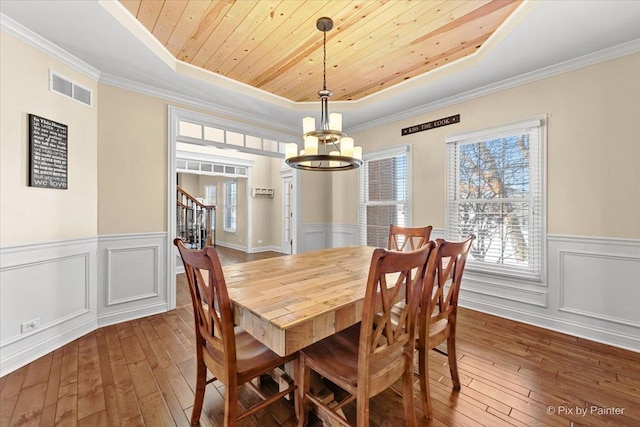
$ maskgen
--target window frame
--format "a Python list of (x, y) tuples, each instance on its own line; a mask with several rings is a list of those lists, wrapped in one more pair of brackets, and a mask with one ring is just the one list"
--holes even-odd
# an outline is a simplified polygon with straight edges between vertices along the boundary
[[(359, 195), (359, 222), (358, 227), (360, 244), (367, 245), (367, 206), (400, 205), (404, 205), (404, 214), (405, 222), (404, 226), (408, 227), (412, 226), (412, 148), (410, 144), (407, 144), (387, 149), (379, 150), (373, 152), (365, 153), (363, 157), (363, 164), (360, 168), (358, 189)], [(406, 160), (405, 175), (405, 199), (403, 203), (379, 202), (370, 202), (367, 200), (368, 196), (368, 186), (369, 178), (364, 176), (368, 171), (368, 162), (392, 158), (404, 155)], [(384, 246), (386, 249), (386, 241)]]
[[(223, 228), (224, 232), (231, 233), (237, 233), (237, 202), (238, 196), (237, 192), (238, 186), (236, 180), (223, 181)], [(235, 198), (235, 203), (232, 205), (229, 204), (229, 193), (230, 195), (229, 187), (231, 184), (234, 188)], [(231, 213), (233, 220), (234, 227), (227, 227), (227, 221)], [(231, 212), (228, 211), (231, 209)]]
[[(546, 256), (546, 200), (547, 196), (546, 179), (546, 117), (541, 116), (502, 125), (446, 136), (445, 141), (445, 235), (448, 240), (459, 240), (463, 237), (458, 230), (453, 230), (454, 225), (453, 215), (457, 210), (459, 182), (459, 147), (463, 145), (472, 144), (499, 138), (509, 134), (520, 135), (524, 129), (534, 129), (529, 133), (537, 137), (536, 148), (529, 147), (529, 188), (527, 200), (531, 200), (530, 213), (527, 217), (529, 222), (529, 233), (535, 233), (538, 246), (534, 261), (535, 265), (529, 268), (521, 268), (503, 264), (486, 263), (482, 261), (474, 260), (472, 254), (468, 257), (466, 269), (477, 273), (514, 278), (527, 282), (542, 284), (546, 282), (547, 263)], [(513, 198), (505, 200), (526, 200)], [(452, 150), (457, 150), (452, 158)], [(534, 193), (538, 192), (538, 198)]]

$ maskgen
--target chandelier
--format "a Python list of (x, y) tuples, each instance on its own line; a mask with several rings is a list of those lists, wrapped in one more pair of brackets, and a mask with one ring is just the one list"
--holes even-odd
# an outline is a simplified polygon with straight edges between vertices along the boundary
[(285, 160), (288, 165), (297, 169), (319, 171), (338, 171), (354, 169), (362, 165), (362, 148), (354, 145), (354, 140), (342, 132), (342, 115), (338, 113), (328, 113), (328, 98), (333, 94), (326, 86), (326, 33), (333, 28), (333, 22), (331, 18), (321, 16), (316, 23), (317, 29), (323, 32), (323, 89), (317, 92), (321, 100), (321, 117), (319, 130), (316, 126), (314, 117), (305, 117), (303, 121), (303, 127), (304, 149), (298, 153), (298, 144), (290, 143), (285, 145)]

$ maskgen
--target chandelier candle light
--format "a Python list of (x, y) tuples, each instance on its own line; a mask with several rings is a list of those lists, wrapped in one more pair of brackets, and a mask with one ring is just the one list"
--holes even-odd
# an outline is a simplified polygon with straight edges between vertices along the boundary
[(316, 26), (323, 34), (323, 89), (318, 92), (321, 102), (321, 124), (320, 129), (316, 129), (314, 117), (305, 117), (303, 121), (303, 127), (304, 149), (298, 153), (298, 144), (290, 143), (285, 145), (285, 160), (288, 165), (297, 169), (319, 171), (338, 171), (354, 169), (362, 165), (362, 148), (354, 145), (354, 140), (342, 132), (342, 115), (338, 113), (328, 113), (328, 99), (333, 93), (326, 88), (326, 33), (333, 28), (333, 21), (327, 17), (317, 19)]

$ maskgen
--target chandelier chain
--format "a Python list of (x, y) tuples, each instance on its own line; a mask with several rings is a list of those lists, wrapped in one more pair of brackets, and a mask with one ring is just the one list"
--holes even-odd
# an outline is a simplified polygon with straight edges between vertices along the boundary
[(326, 42), (327, 32), (323, 30), (323, 37), (324, 35), (323, 42), (323, 90), (327, 90), (326, 83)]

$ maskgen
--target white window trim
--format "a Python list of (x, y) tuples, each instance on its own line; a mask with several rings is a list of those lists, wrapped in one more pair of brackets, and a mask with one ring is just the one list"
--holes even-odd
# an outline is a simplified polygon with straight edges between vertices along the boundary
[[(445, 143), (447, 144), (503, 133), (514, 132), (524, 128), (539, 127), (539, 140), (538, 155), (535, 161), (539, 164), (540, 178), (540, 246), (540, 265), (538, 277), (526, 277), (505, 271), (501, 272), (493, 270), (489, 271), (476, 264), (468, 263), (466, 269), (477, 273), (495, 276), (516, 278), (525, 283), (534, 283), (543, 286), (547, 281), (547, 258), (546, 254), (547, 242), (547, 187), (546, 183), (547, 171), (546, 153), (547, 147), (547, 115), (543, 115), (535, 117), (492, 127), (454, 134), (445, 137)], [(449, 152), (446, 146), (445, 151), (445, 234), (447, 238), (451, 238), (449, 191), (450, 166), (448, 159)]]
[[(222, 182), (223, 186), (223, 228), (224, 232), (231, 233), (236, 233), (237, 229), (237, 221), (238, 217), (237, 210), (237, 203), (238, 195), (237, 191), (238, 189), (237, 185), (238, 185), (237, 181), (232, 180)], [(227, 224), (227, 184), (234, 184), (236, 188), (235, 187), (236, 195), (236, 200), (235, 211), (236, 209), (235, 221), (236, 225), (235, 228), (228, 228), (226, 224)]]
[[(251, 124), (226, 119), (176, 107), (172, 107), (172, 110), (177, 117), (177, 121), (175, 130), (176, 134), (176, 141), (190, 144), (212, 146), (220, 148), (233, 149), (244, 152), (272, 157), (284, 158), (284, 144), (297, 141), (290, 133), (282, 132)], [(204, 139), (204, 126), (220, 129), (226, 132), (233, 132), (243, 135), (243, 145), (237, 145), (207, 140)], [(248, 135), (264, 140), (266, 139), (274, 141), (278, 144), (278, 152), (268, 150), (246, 147), (246, 136)], [(185, 136), (179, 134), (179, 121), (188, 122), (203, 127), (199, 138)]]
[[(405, 218), (406, 222), (405, 226), (412, 226), (412, 200), (413, 196), (412, 187), (413, 180), (412, 171), (412, 148), (411, 144), (403, 145), (366, 153), (362, 156), (365, 162), (373, 160), (383, 159), (400, 155), (406, 154), (407, 158), (406, 170), (407, 170), (406, 190), (407, 194), (407, 199), (405, 203)], [(361, 167), (358, 176), (358, 191), (359, 197), (358, 201), (359, 217), (359, 222), (358, 226), (359, 234), (359, 240), (362, 245), (366, 245), (366, 212), (365, 208), (364, 167)]]

